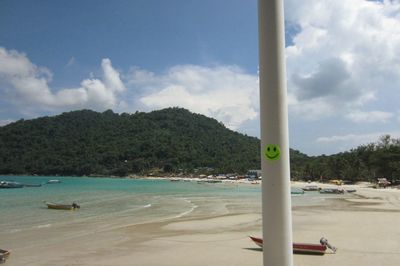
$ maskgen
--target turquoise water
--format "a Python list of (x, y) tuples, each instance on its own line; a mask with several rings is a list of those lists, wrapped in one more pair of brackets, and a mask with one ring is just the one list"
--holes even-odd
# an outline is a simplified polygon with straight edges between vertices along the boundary
[[(0, 180), (11, 180), (26, 184), (44, 184), (40, 187), (27, 187), (16, 189), (0, 189), (0, 238), (6, 234), (12, 234), (25, 231), (53, 227), (61, 227), (65, 225), (79, 225), (86, 224), (88, 228), (83, 226), (82, 230), (88, 230), (132, 224), (169, 219), (187, 215), (198, 207), (195, 202), (199, 200), (221, 198), (227, 199), (238, 197), (254, 197), (255, 201), (260, 197), (260, 187), (247, 187), (219, 184), (197, 184), (197, 182), (171, 182), (167, 180), (95, 178), (71, 177), (42, 177), (20, 176), (5, 177), (0, 176)], [(69, 204), (76, 201), (82, 208), (78, 211), (64, 211), (47, 209), (44, 201), (63, 203)], [(48, 179), (59, 179), (62, 183), (54, 184), (45, 184)]]
[[(200, 218), (205, 216), (220, 215), (235, 213), (261, 213), (261, 186), (230, 183), (219, 183), (215, 184), (179, 181), (173, 182), (165, 180), (69, 177), (0, 176), (0, 180), (14, 181), (26, 184), (44, 184), (40, 187), (27, 187), (15, 189), (0, 189), (0, 244), (12, 248), (33, 248), (40, 244), (56, 243), (67, 239), (84, 236), (90, 234), (96, 234), (132, 225), (188, 218)], [(292, 206), (323, 204), (327, 196), (321, 196), (318, 192), (292, 196)], [(81, 210), (73, 211), (53, 210), (47, 208), (44, 201), (69, 204), (75, 201), (81, 206)], [(54, 184), (45, 184), (50, 179), (59, 179), (62, 183)]]

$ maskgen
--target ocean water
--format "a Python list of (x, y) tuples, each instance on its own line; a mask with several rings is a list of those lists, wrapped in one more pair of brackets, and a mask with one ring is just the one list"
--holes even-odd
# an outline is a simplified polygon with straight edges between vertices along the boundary
[[(166, 180), (67, 177), (0, 176), (0, 180), (8, 180), (28, 184), (44, 184), (40, 187), (27, 187), (15, 189), (0, 189), (0, 245), (33, 247), (43, 241), (49, 243), (63, 239), (104, 232), (117, 228), (132, 225), (171, 220), (176, 218), (199, 217), (206, 215), (219, 215), (228, 214), (234, 211), (244, 213), (261, 213), (261, 187), (257, 185), (239, 185), (234, 183), (200, 184), (194, 181), (185, 181), (173, 182)], [(326, 198), (316, 193), (308, 193), (304, 195), (297, 195), (292, 197), (292, 206), (322, 204)], [(47, 208), (44, 201), (70, 204), (75, 201), (81, 206), (81, 210), (73, 211), (52, 210)], [(48, 179), (59, 179), (62, 183), (54, 184), (45, 184)], [(45, 232), (46, 239), (40, 240), (41, 232)]]

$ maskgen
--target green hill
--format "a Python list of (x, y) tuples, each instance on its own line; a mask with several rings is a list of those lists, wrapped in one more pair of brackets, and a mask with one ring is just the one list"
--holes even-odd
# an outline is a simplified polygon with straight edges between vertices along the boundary
[(77, 175), (111, 175), (144, 174), (157, 170), (164, 172), (182, 172), (191, 173), (196, 170), (218, 173), (226, 173), (233, 172), (244, 173), (249, 169), (260, 169), (259, 146), (259, 139), (243, 135), (228, 129), (221, 123), (213, 119), (178, 108), (169, 108), (163, 110), (146, 113), (138, 112), (134, 114), (116, 114), (110, 110), (100, 113), (88, 110), (74, 111), (51, 117), (46, 117), (30, 120), (20, 120), (14, 123), (0, 127), (0, 174)]
[[(0, 174), (76, 175), (113, 175), (124, 176), (130, 174), (144, 175), (150, 173), (165, 174), (169, 173), (200, 174), (234, 173), (244, 174), (250, 169), (260, 169), (259, 139), (241, 134), (228, 129), (221, 123), (214, 119), (179, 108), (169, 108), (148, 113), (137, 112), (133, 114), (116, 114), (110, 110), (100, 113), (88, 110), (74, 111), (51, 117), (46, 117), (30, 120), (21, 120), (0, 128)], [(379, 177), (385, 177), (396, 183), (400, 183), (400, 139), (393, 139), (388, 135), (381, 137), (378, 142), (360, 146), (353, 150), (328, 156), (324, 155), (311, 157), (295, 150), (290, 150), (291, 179), (321, 180), (342, 179), (353, 181), (368, 180), (372, 181)]]

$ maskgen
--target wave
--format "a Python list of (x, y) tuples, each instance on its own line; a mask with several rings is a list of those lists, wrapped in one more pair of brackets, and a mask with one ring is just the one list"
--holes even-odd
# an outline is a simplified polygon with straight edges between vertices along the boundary
[(192, 212), (198, 207), (197, 205), (193, 204), (194, 203), (186, 198), (183, 198), (183, 200), (192, 205), (190, 209), (179, 214), (171, 218), (180, 218), (191, 213)]

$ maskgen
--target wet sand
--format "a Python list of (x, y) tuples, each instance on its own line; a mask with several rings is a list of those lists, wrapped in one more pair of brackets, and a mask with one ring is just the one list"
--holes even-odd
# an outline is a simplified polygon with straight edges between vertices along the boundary
[[(244, 208), (249, 202), (241, 204), (239, 200), (223, 205), (231, 207), (207, 213), (207, 208), (201, 206), (189, 215), (177, 219), (160, 222), (119, 227), (111, 230), (73, 237), (54, 243), (46, 243), (46, 230), (41, 234), (37, 245), (13, 250), (10, 258), (5, 265), (61, 265), (105, 265), (246, 265), (262, 265), (262, 251), (248, 239), (248, 235), (261, 236), (261, 214), (259, 205), (248, 209)], [(400, 190), (358, 188), (357, 195), (349, 199), (327, 199), (323, 206), (300, 206), (293, 208), (293, 237), (296, 242), (318, 243), (322, 236), (326, 237), (330, 243), (338, 248), (337, 253), (322, 256), (294, 255), (294, 265), (312, 266), (317, 265), (397, 265), (400, 260)]]

